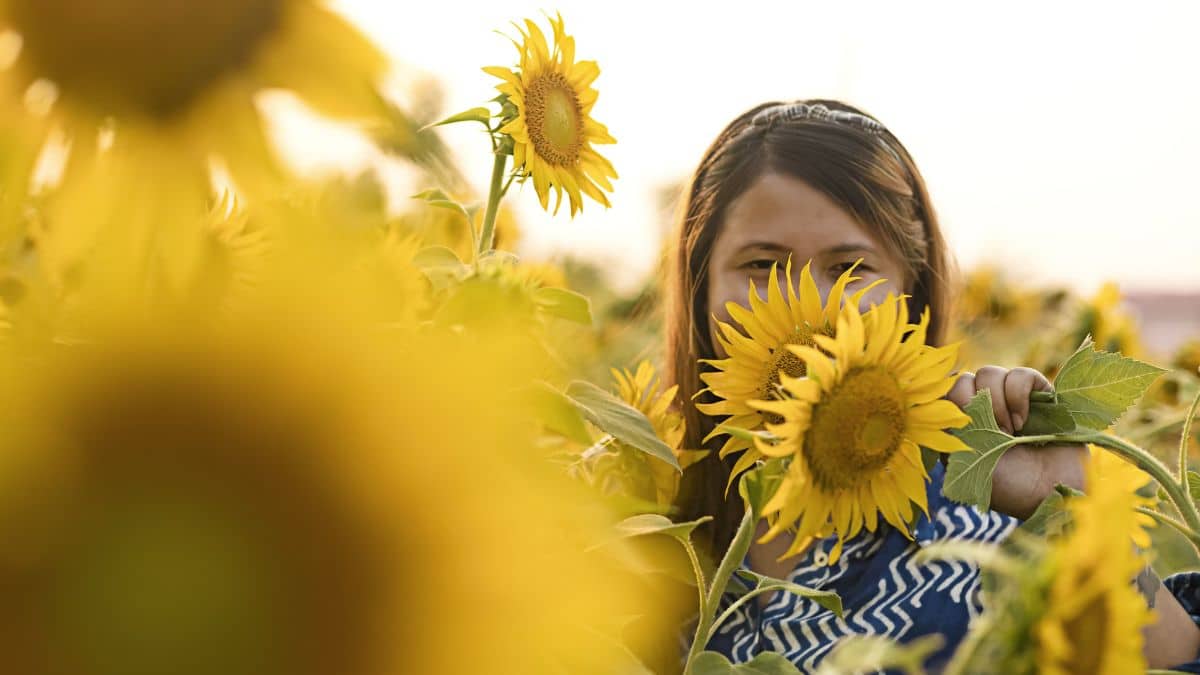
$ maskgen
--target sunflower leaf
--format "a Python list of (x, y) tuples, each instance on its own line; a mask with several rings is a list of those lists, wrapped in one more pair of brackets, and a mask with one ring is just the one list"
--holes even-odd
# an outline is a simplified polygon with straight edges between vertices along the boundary
[(430, 246), (420, 249), (414, 256), (413, 263), (426, 277), (435, 289), (444, 289), (453, 282), (464, 278), (470, 271), (469, 267), (461, 261), (453, 250), (443, 246)]
[(1102, 430), (1112, 425), (1128, 407), (1141, 398), (1149, 387), (1166, 370), (1113, 352), (1096, 351), (1090, 336), (1067, 361), (1055, 379), (1055, 391), (1060, 402), (1067, 406), (1079, 426), (1097, 430)]
[(630, 446), (642, 451), (667, 463), (677, 471), (683, 473), (673, 450), (658, 438), (650, 422), (641, 412), (600, 388), (588, 382), (576, 380), (567, 387), (566, 395), (576, 406), (585, 418), (598, 428)]
[(466, 207), (453, 199), (442, 190), (437, 188), (431, 188), (411, 196), (414, 199), (421, 199), (431, 206), (456, 211), (466, 218), (470, 220), (470, 214)]
[(975, 395), (964, 409), (971, 419), (967, 427), (950, 431), (972, 449), (970, 450), (950, 453), (942, 493), (951, 500), (985, 509), (989, 508), (992, 488), (992, 476), (1000, 459), (1007, 450), (1020, 441), (1001, 430), (994, 416), (990, 390), (984, 389)]
[(734, 664), (718, 652), (705, 651), (700, 653), (693, 662), (690, 671), (693, 675), (798, 675), (802, 672), (792, 663), (788, 659), (777, 652), (763, 652), (756, 655), (751, 661), (740, 664)]
[(853, 635), (842, 640), (826, 657), (817, 671), (817, 675), (826, 675), (884, 670), (898, 670), (909, 675), (920, 675), (926, 672), (924, 664), (945, 642), (941, 634), (931, 634), (903, 643), (878, 635)]
[(682, 523), (676, 523), (664, 516), (657, 514), (640, 514), (625, 519), (617, 524), (618, 537), (622, 538), (655, 534), (663, 534), (674, 538), (686, 544), (690, 542), (691, 533), (699, 526), (713, 519), (710, 515), (699, 519)]
[(1189, 470), (1187, 473), (1187, 484), (1188, 482), (1189, 493), (1194, 501), (1200, 502), (1200, 474), (1193, 470)]
[(428, 125), (427, 128), (469, 121), (478, 122), (488, 126), (492, 113), (487, 107), (475, 107), (456, 114), (452, 115), (432, 124)]
[(577, 323), (590, 326), (593, 322), (590, 300), (585, 296), (567, 289), (552, 287), (542, 287), (534, 291), (534, 299), (541, 310), (550, 315)]
[(739, 493), (751, 509), (756, 519), (760, 518), (764, 507), (774, 495), (782, 481), (786, 468), (783, 458), (772, 458), (744, 474), (739, 483)]
[(1030, 436), (1035, 435), (1047, 435), (1070, 432), (1076, 429), (1077, 425), (1071, 410), (1065, 403), (1040, 401), (1031, 399), (1030, 405), (1029, 416), (1020, 431), (1020, 435)]
[(527, 390), (530, 400), (541, 422), (552, 431), (581, 444), (590, 445), (592, 440), (584, 419), (575, 402), (565, 394), (548, 383), (537, 382)]
[(1059, 485), (1039, 505), (1033, 514), (1018, 529), (1033, 535), (1042, 536), (1056, 536), (1062, 533), (1069, 524), (1071, 520), (1070, 512), (1066, 508), (1067, 500), (1070, 495), (1069, 488)]
[(797, 584), (791, 582), (762, 575), (746, 569), (738, 569), (736, 574), (741, 577), (756, 584), (752, 591), (760, 591), (783, 590), (803, 598), (811, 599), (822, 607), (831, 611), (839, 618), (843, 618), (843, 608), (840, 596), (835, 592), (816, 589)]

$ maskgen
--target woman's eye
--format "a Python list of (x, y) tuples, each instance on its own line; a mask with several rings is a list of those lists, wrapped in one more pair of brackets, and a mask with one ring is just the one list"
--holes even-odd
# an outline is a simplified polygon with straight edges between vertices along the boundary
[(874, 272), (874, 270), (871, 266), (865, 263), (859, 263), (856, 268), (853, 260), (835, 264), (829, 269), (834, 275), (839, 276), (854, 268), (855, 273), (860, 275), (864, 273)]
[(758, 271), (769, 271), (773, 266), (778, 264), (778, 260), (764, 258), (751, 260), (742, 265), (743, 268)]

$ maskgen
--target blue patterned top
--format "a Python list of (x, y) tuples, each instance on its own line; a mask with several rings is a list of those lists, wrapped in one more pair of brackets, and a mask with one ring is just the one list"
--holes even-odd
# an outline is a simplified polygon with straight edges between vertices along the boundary
[[(840, 560), (832, 566), (826, 564), (836, 536), (816, 543), (802, 556), (787, 580), (805, 586), (835, 591), (841, 596), (845, 611), (842, 619), (811, 601), (783, 591), (776, 592), (764, 609), (756, 602), (748, 602), (720, 627), (707, 648), (721, 653), (737, 664), (751, 660), (758, 653), (768, 651), (781, 653), (805, 672), (812, 671), (841, 638), (853, 634), (885, 635), (905, 642), (929, 634), (942, 634), (946, 643), (926, 666), (935, 672), (944, 666), (966, 633), (970, 620), (980, 613), (978, 567), (960, 561), (935, 561), (918, 565), (913, 560), (918, 551), (932, 542), (957, 539), (989, 542), (1001, 540), (1020, 523), (1016, 519), (996, 512), (985, 512), (950, 501), (940, 494), (945, 470), (940, 463), (931, 470), (927, 492), (930, 517), (921, 516), (915, 528), (913, 541), (882, 522), (876, 533), (865, 532), (846, 543)], [(1173, 576), (1165, 582), (1191, 616), (1200, 624), (1200, 573)], [(1179, 669), (1200, 674), (1200, 659)], [(735, 598), (726, 594), (721, 611)]]

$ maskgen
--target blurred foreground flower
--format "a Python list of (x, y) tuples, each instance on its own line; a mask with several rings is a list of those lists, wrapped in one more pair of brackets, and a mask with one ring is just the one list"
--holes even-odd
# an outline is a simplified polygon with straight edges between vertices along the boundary
[(555, 213), (560, 205), (563, 191), (568, 194), (571, 216), (581, 211), (583, 193), (605, 206), (611, 205), (603, 191), (613, 191), (610, 179), (618, 177), (610, 162), (593, 148), (593, 144), (616, 143), (605, 127), (590, 116), (599, 93), (590, 86), (601, 72), (594, 61), (575, 61), (574, 38), (566, 34), (562, 18), (552, 19), (553, 46), (548, 45), (545, 36), (532, 20), (525, 21), (527, 33), (518, 26), (523, 40), (517, 44), (521, 59), (516, 69), (504, 67), (486, 67), (486, 72), (505, 81), (496, 87), (515, 110), (504, 117), (505, 123), (499, 131), (512, 137), (515, 168), (519, 175), (531, 177), (543, 209), (547, 209), (550, 189), (556, 192)]
[(583, 553), (586, 544), (607, 535), (613, 521), (535, 452), (528, 415), (511, 391), (539, 368), (497, 333), (491, 347), (473, 349), (451, 335), (402, 336), (355, 321), (355, 316), (306, 306), (299, 292), (292, 311), (258, 311), (259, 317), (213, 328), (202, 323), (99, 335), (89, 344), (35, 351), (11, 347), (1, 360), (4, 435), (0, 443), (0, 637), (7, 669), (28, 674), (328, 674), (613, 672), (627, 655), (593, 629), (619, 626), (619, 616), (642, 613), (610, 559)]
[(321, 113), (345, 119), (365, 119), (378, 113), (379, 102), (372, 88), (387, 66), (383, 56), (346, 22), (316, 0), (187, 0), (153, 4), (138, 0), (4, 0), (0, 2), (0, 26), (17, 46), (16, 62), (4, 72), (4, 89), (25, 97), (30, 116), (50, 119), (41, 141), (48, 142), (54, 130), (69, 148), (60, 188), (48, 205), (51, 225), (39, 233), (39, 252), (59, 276), (84, 260), (96, 244), (119, 237), (108, 228), (119, 222), (129, 240), (120, 244), (143, 254), (148, 248), (172, 259), (171, 272), (177, 279), (191, 274), (198, 263), (201, 222), (211, 200), (213, 161), (226, 171), (242, 196), (255, 199), (275, 195), (286, 176), (263, 130), (255, 96), (266, 89), (287, 89)]
[(1129, 480), (1114, 479), (1107, 451), (1095, 449), (1086, 467), (1087, 495), (1067, 500), (1072, 529), (1049, 544), (1030, 537), (1019, 538), (1019, 556), (1000, 552), (990, 563), (994, 584), (985, 583), (985, 613), (976, 622), (946, 673), (1014, 675), (1089, 673), (1112, 675), (1145, 671), (1142, 630), (1154, 617), (1132, 582), (1145, 564), (1129, 540), (1143, 535), (1135, 508), (1140, 503)]

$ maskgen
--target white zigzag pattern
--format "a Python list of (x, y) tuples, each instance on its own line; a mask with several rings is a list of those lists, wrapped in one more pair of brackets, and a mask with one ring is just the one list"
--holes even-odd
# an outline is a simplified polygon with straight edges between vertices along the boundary
[[(970, 619), (974, 619), (980, 611), (977, 600), (979, 577), (974, 566), (958, 561), (936, 561), (918, 566), (913, 559), (919, 547), (913, 546), (888, 564), (889, 575), (879, 580), (876, 594), (863, 606), (847, 613), (848, 623), (813, 602), (805, 602), (791, 594), (780, 590), (763, 611), (761, 630), (756, 630), (748, 613), (740, 610), (720, 630), (721, 634), (734, 633), (733, 661), (746, 662), (764, 648), (781, 653), (804, 669), (814, 669), (820, 660), (841, 638), (853, 633), (878, 634), (901, 638), (916, 625), (906, 607), (922, 608), (922, 597), (931, 589), (948, 593), (954, 602), (963, 603), (965, 598)], [(999, 540), (1015, 527), (1015, 521), (1001, 515), (955, 504), (947, 504), (936, 511), (935, 522), (940, 526), (937, 539)], [(794, 582), (808, 574), (807, 584), (820, 589), (843, 577), (849, 570), (851, 561), (874, 554), (883, 544), (883, 537), (867, 534), (846, 546), (840, 561), (833, 567), (814, 564), (796, 569), (788, 578)]]
[[(876, 634), (901, 637), (913, 629), (915, 622), (906, 607), (921, 608), (923, 596), (931, 589), (948, 593), (954, 602), (961, 603), (966, 599), (971, 620), (979, 613), (975, 597), (978, 591), (979, 577), (975, 567), (959, 561), (936, 561), (918, 566), (913, 558), (920, 547), (914, 545), (888, 564), (889, 575), (878, 580), (877, 593), (863, 606), (847, 613), (848, 623), (813, 602), (806, 602), (782, 591), (763, 612), (761, 632), (754, 630), (749, 619), (740, 612), (735, 630), (746, 632), (738, 636), (734, 650), (735, 662), (746, 662), (763, 648), (779, 652), (805, 670), (815, 669), (818, 663), (841, 638), (853, 633)], [(940, 531), (937, 539), (960, 539), (994, 541), (1004, 536), (1015, 527), (1015, 521), (998, 514), (947, 503), (934, 514)], [(883, 543), (883, 537), (867, 535), (847, 546), (839, 563), (832, 567), (814, 565), (798, 568), (789, 577), (793, 582), (807, 574), (817, 573), (816, 578), (807, 579), (809, 585), (820, 588), (846, 575), (851, 561), (874, 553)]]

